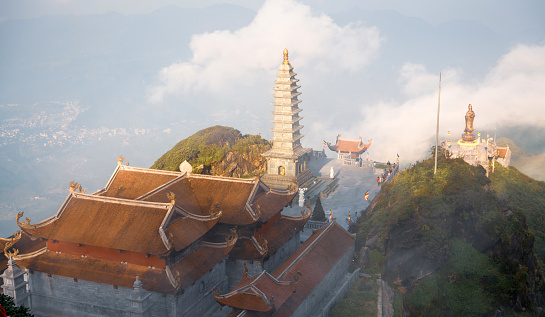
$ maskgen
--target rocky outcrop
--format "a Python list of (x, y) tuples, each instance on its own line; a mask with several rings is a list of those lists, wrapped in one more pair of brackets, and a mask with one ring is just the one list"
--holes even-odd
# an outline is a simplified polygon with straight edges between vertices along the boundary
[(221, 161), (212, 163), (210, 167), (209, 173), (213, 175), (233, 177), (256, 176), (266, 171), (266, 160), (260, 155), (269, 149), (269, 147), (265, 147), (264, 149), (260, 149), (257, 145), (251, 145), (249, 148), (247, 153), (241, 154), (233, 151), (226, 153), (224, 157)]

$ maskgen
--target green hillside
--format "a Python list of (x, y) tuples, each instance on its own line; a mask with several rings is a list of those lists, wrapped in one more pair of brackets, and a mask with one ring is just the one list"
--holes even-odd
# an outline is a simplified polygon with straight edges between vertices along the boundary
[[(390, 182), (386, 183), (366, 212), (351, 229), (358, 233), (357, 246), (358, 250), (364, 246), (369, 247), (370, 265), (362, 268), (362, 272), (379, 273), (396, 288), (399, 296), (403, 294), (404, 306), (412, 315), (421, 316), (491, 316), (499, 309), (509, 314), (524, 314), (532, 317), (537, 313), (538, 301), (545, 292), (542, 273), (545, 249), (545, 183), (530, 179), (513, 168), (505, 169), (500, 166), (489, 179), (483, 168), (469, 165), (462, 160), (443, 157), (439, 161), (437, 175), (433, 174), (434, 162), (432, 158), (417, 163), (400, 173)], [(358, 301), (348, 297), (339, 304), (344, 312), (350, 311), (350, 303)]]
[(218, 126), (214, 126), (199, 131), (191, 136), (179, 142), (170, 150), (161, 156), (150, 168), (176, 171), (179, 170), (179, 164), (186, 160), (194, 167), (194, 171), (199, 172), (195, 168), (201, 165), (210, 167), (213, 163), (222, 161), (225, 157), (227, 153), (236, 153), (248, 160), (261, 160), (260, 154), (270, 148), (269, 142), (263, 139), (258, 135), (242, 135), (239, 130), (230, 127)]

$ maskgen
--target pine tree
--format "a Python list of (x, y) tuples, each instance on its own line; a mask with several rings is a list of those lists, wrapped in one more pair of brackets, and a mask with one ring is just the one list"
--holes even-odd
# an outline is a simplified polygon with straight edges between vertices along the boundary
[[(3, 307), (7, 315), (7, 316), (16, 317), (33, 317), (34, 315), (30, 313), (30, 309), (26, 307), (22, 306), (15, 306), (14, 301), (13, 303), (13, 298), (9, 296), (4, 294), (0, 294), (0, 306)], [(0, 315), (2, 314), (0, 308)]]
[(311, 215), (311, 220), (318, 221), (326, 221), (326, 218), (324, 210), (319, 196), (318, 196), (312, 216)]

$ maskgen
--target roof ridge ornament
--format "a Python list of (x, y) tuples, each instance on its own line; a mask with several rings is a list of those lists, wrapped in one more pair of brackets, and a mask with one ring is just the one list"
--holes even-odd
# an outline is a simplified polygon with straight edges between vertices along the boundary
[[(124, 157), (120, 155), (117, 159), (117, 165), (119, 166), (123, 166), (123, 162), (125, 158), (126, 157)], [(128, 166), (129, 166), (129, 162), (127, 161), (125, 165)]]
[(76, 190), (79, 190), (79, 193), (86, 193), (85, 189), (84, 191), (81, 185), (74, 181), (71, 181), (69, 184), (69, 189), (70, 193), (76, 193)]
[(261, 246), (262, 252), (260, 253), (265, 254), (268, 252), (268, 242), (265, 238)]
[(220, 213), (221, 213), (221, 207), (219, 203), (220, 202), (215, 202), (212, 206), (209, 212), (211, 217), (215, 217), (216, 216)]
[(4, 249), (4, 255), (9, 259), (18, 255), (19, 251), (18, 249), (13, 249), (13, 251), (7, 251), (19, 240), (15, 241), (14, 242), (14, 238), (12, 238), (11, 241), (8, 241), (5, 246)]
[(227, 244), (231, 244), (235, 242), (238, 238), (238, 233), (236, 228), (232, 228), (230, 229), (230, 233), (226, 238), (226, 240)]
[(175, 194), (171, 191), (166, 194), (167, 197), (170, 201), (170, 205), (174, 205), (175, 203)]
[(283, 52), (284, 58), (283, 65), (289, 65), (288, 52), (288, 51), (286, 47)]
[(27, 217), (25, 217), (26, 222), (19, 222), (20, 218), (22, 218), (24, 213), (25, 212), (18, 212), (16, 219), (17, 224), (21, 227), (30, 227), (31, 225), (30, 226), (31, 219)]

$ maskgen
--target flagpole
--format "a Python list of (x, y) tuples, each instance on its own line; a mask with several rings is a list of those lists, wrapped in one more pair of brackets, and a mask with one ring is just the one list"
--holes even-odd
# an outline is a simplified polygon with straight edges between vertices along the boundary
[(438, 139), (439, 125), (439, 121), (440, 103), (440, 98), (441, 80), (441, 71), (440, 73), (439, 89), (438, 104), (437, 118), (436, 133), (436, 137), (435, 156), (435, 162), (434, 175), (436, 174), (437, 170), (437, 165), (438, 157), (437, 159), (438, 153)]

